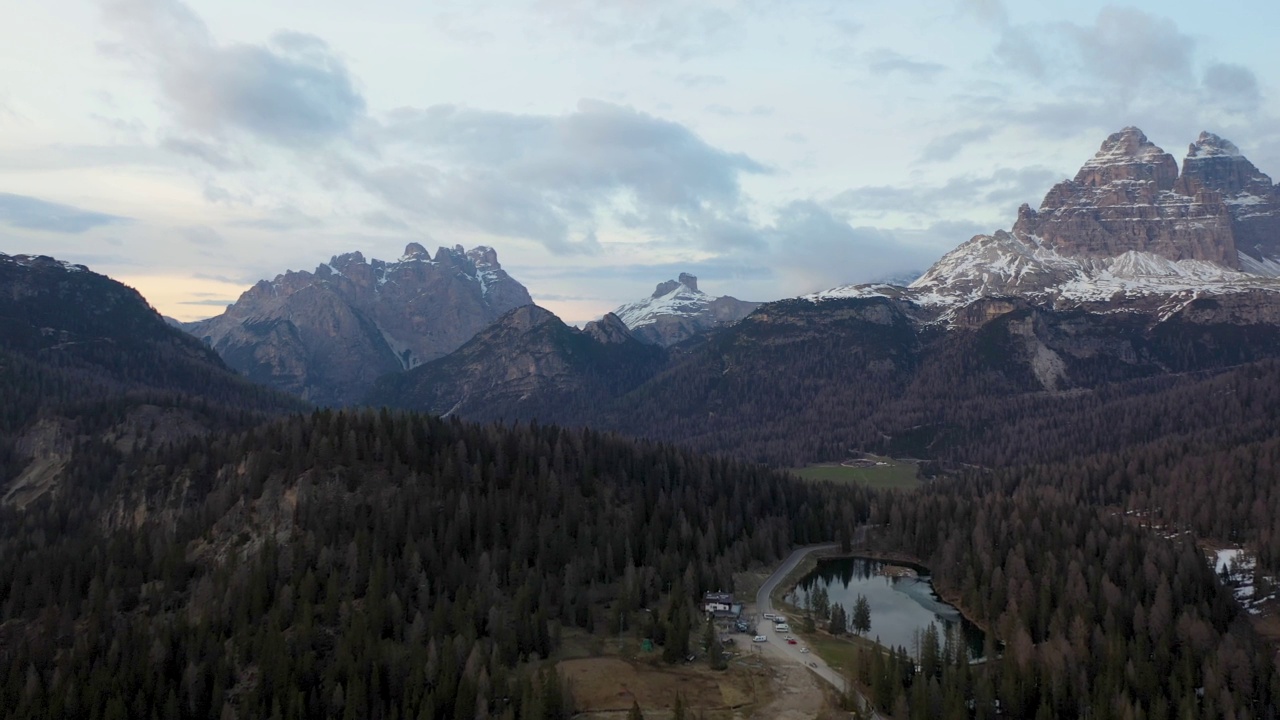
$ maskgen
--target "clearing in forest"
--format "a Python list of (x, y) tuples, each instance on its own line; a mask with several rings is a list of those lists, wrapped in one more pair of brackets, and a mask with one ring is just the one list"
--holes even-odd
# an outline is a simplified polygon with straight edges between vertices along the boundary
[(851, 482), (875, 489), (915, 489), (921, 484), (917, 474), (917, 465), (913, 462), (878, 456), (868, 455), (858, 459), (847, 460), (842, 463), (827, 463), (811, 465), (803, 468), (794, 468), (791, 472), (805, 479), (817, 481)]

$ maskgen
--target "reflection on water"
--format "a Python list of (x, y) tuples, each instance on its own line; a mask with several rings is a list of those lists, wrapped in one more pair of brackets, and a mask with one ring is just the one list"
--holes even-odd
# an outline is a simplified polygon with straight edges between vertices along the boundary
[(916, 643), (931, 623), (936, 626), (940, 640), (952, 632), (963, 638), (972, 659), (981, 658), (985, 636), (982, 630), (963, 617), (957, 608), (940, 600), (934, 591), (924, 568), (912, 566), (921, 576), (893, 578), (880, 573), (886, 562), (862, 558), (843, 558), (821, 561), (816, 570), (803, 578), (793, 592), (792, 601), (801, 608), (809, 608), (814, 590), (824, 588), (831, 604), (841, 603), (850, 617), (857, 595), (867, 596), (871, 611), (871, 630), (865, 635), (891, 647), (903, 646), (912, 654), (916, 654)]

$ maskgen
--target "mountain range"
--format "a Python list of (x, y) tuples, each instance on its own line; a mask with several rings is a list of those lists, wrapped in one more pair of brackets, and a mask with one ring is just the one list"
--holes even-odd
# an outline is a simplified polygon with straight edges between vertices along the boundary
[(907, 288), (884, 285), (843, 286), (812, 295), (812, 299), (877, 295), (902, 298), (944, 314), (984, 296), (1017, 296), (1062, 307), (1078, 306), (1117, 307), (1136, 303), (1152, 309), (1203, 295), (1280, 289), (1274, 278), (1280, 273), (1280, 190), (1227, 140), (1206, 131), (1190, 145), (1180, 173), (1175, 158), (1150, 142), (1138, 128), (1129, 127), (1109, 137), (1073, 178), (1054, 185), (1037, 210), (1023, 204), (1012, 230), (974, 237), (947, 254)]
[[(395, 264), (344, 255), (316, 270), (261, 283), (227, 313), (224, 343), (184, 335), (121, 283), (49, 257), (0, 255), (0, 661), (0, 702), (9, 717), (571, 717), (576, 685), (559, 681), (557, 662), (619, 638), (651, 638), (668, 664), (720, 659), (715, 640), (698, 650), (696, 600), (747, 572), (779, 563), (799, 544), (868, 542), (866, 551), (920, 560), (940, 595), (987, 631), (988, 663), (938, 660), (950, 652), (873, 654), (875, 711), (904, 716), (1115, 717), (1270, 717), (1277, 706), (1273, 581), (1280, 568), (1280, 438), (1280, 301), (1270, 277), (1265, 184), (1219, 139), (1202, 137), (1195, 157), (1222, 158), (1214, 178), (1246, 177), (1253, 200), (1193, 185), (1131, 128), (1109, 139), (1095, 160), (1006, 232), (971, 239), (909, 286), (868, 285), (763, 304), (736, 322), (718, 322), (674, 343), (639, 335), (667, 303), (683, 321), (705, 313), (692, 276), (665, 283), (629, 324), (613, 313), (576, 330), (505, 283), (489, 251), (409, 251)], [(764, 467), (843, 459), (865, 450), (922, 458), (921, 474), (946, 476), (915, 493), (805, 480)], [(299, 398), (248, 381), (223, 359), (236, 353), (265, 362), (291, 356), (293, 384), (330, 403), (355, 395), (432, 412), (308, 409)], [(436, 357), (406, 339), (414, 326), (388, 301), (403, 300), (444, 336), (437, 316), (488, 299), (495, 320)], [(1255, 558), (1249, 572), (1205, 563), (1205, 544)], [(351, 371), (359, 358), (389, 355), (396, 365), (376, 381)], [(537, 423), (466, 423), (462, 417)], [(725, 711), (760, 713), (750, 702)]]
[[(909, 286), (857, 285), (761, 305), (739, 322), (718, 327), (666, 348), (663, 362), (627, 366), (627, 381), (610, 388), (588, 379), (610, 371), (583, 361), (599, 349), (588, 334), (574, 348), (513, 322), (468, 344), (466, 368), (446, 358), (406, 373), (424, 379), (373, 399), (403, 407), (457, 412), (491, 419), (499, 407), (508, 419), (552, 417), (772, 463), (793, 464), (843, 457), (852, 447), (930, 456), (973, 453), (972, 434), (956, 425), (971, 412), (1033, 397), (1091, 390), (1184, 373), (1211, 373), (1280, 354), (1280, 283), (1270, 273), (1280, 249), (1280, 236), (1267, 229), (1278, 215), (1276, 187), (1227, 141), (1206, 132), (1191, 146), (1182, 168), (1134, 127), (1110, 136), (1074, 178), (1054, 186), (1036, 211), (1024, 205), (1012, 230), (977, 236), (948, 253)], [(536, 392), (515, 403), (504, 400), (509, 387), (537, 386), (542, 367), (553, 367), (558, 392), (572, 395), (571, 386), (594, 400), (571, 411), (563, 402), (538, 403)], [(687, 277), (660, 285), (650, 300), (620, 308), (617, 314), (640, 336), (645, 310), (695, 293)], [(476, 367), (503, 382), (476, 382)]]
[(433, 258), (420, 244), (410, 243), (397, 261), (366, 260), (360, 252), (338, 255), (312, 272), (291, 272), (255, 284), (221, 315), (185, 326), (189, 332), (207, 342), (230, 366), (257, 382), (293, 393), (309, 401), (325, 405), (347, 405), (359, 402), (380, 376), (410, 368), (452, 352), (506, 311), (532, 302), (527, 290), (504, 271), (493, 248), (439, 248)]

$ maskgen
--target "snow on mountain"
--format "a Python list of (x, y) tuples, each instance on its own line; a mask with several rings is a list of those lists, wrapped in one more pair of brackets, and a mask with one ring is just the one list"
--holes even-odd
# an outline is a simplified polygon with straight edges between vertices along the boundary
[(1139, 129), (1130, 127), (1110, 136), (1074, 178), (1053, 186), (1037, 211), (1024, 204), (1013, 230), (976, 236), (950, 252), (910, 285), (872, 284), (841, 287), (805, 296), (809, 300), (876, 296), (906, 299), (924, 308), (935, 308), (945, 321), (952, 310), (986, 296), (1017, 296), (1061, 306), (1109, 304), (1120, 309), (1141, 298), (1180, 298), (1261, 290), (1280, 293), (1280, 196), (1268, 177), (1243, 158), (1235, 144), (1206, 131), (1190, 146), (1180, 174), (1174, 159), (1147, 139)]
[(651, 296), (639, 301), (622, 305), (613, 312), (635, 335), (644, 341), (665, 346), (670, 346), (695, 334), (720, 324), (736, 322), (758, 307), (760, 303), (741, 301), (729, 296), (711, 296), (698, 289), (696, 276), (682, 272), (677, 279), (659, 283)]
[(1205, 261), (1187, 259), (1175, 261), (1150, 252), (1128, 251), (1116, 257), (1073, 257), (1060, 254), (1035, 237), (1000, 231), (992, 235), (979, 235), (942, 257), (927, 273), (906, 287), (878, 284), (839, 287), (804, 297), (813, 301), (841, 298), (874, 296), (907, 299), (918, 305), (945, 310), (962, 306), (984, 297), (1019, 296), (1059, 306), (1116, 302), (1156, 296), (1223, 294), (1258, 289), (1280, 292), (1280, 263), (1249, 260), (1248, 271), (1236, 271)]
[(55, 259), (49, 256), (20, 254), (11, 256), (0, 251), (0, 259), (9, 261), (23, 267), (35, 267), (56, 265), (69, 272), (89, 272), (88, 268), (83, 265)]
[(714, 298), (698, 290), (696, 277), (681, 272), (678, 281), (667, 281), (658, 285), (654, 293), (648, 298), (621, 306), (613, 312), (632, 330), (657, 322), (660, 317), (668, 315), (691, 317), (704, 310), (710, 301)]

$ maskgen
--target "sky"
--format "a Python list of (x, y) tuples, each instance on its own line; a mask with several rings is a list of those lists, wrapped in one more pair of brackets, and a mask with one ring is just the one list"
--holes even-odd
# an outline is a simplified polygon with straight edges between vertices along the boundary
[(0, 253), (53, 255), (135, 286), (161, 313), (186, 320), (216, 315), (259, 279), (314, 267), (345, 251), (395, 261), (406, 246), (494, 246), (504, 267), (545, 308), (578, 323), (650, 294), (657, 283), (690, 271), (705, 292), (766, 301), (841, 285), (911, 275), (975, 234), (1011, 226), (1020, 203), (1038, 204), (1051, 185), (1074, 174), (1110, 133), (1134, 124), (1179, 160), (1202, 129), (1230, 138), (1262, 171), (1280, 175), (1279, 68), (1271, 51), (1280, 3), (1244, 0), (1207, 9), (1203, 2), (1059, 2), (831, 0), (366, 0), (7, 0), (0, 35)]

